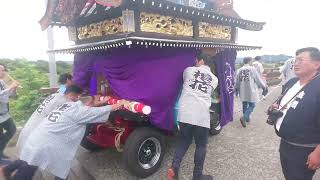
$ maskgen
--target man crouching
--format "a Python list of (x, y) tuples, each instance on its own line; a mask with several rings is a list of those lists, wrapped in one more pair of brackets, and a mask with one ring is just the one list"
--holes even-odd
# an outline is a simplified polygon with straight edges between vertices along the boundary
[(18, 170), (15, 176), (20, 176), (25, 180), (27, 180), (26, 175), (31, 176), (37, 168), (48, 171), (54, 175), (57, 180), (62, 179), (66, 179), (70, 170), (71, 166), (79, 145), (84, 135), (87, 123), (98, 123), (107, 121), (109, 116), (110, 112), (119, 109), (124, 103), (122, 100), (119, 104), (97, 107), (89, 107), (93, 105), (93, 97), (87, 97), (80, 101), (75, 102), (71, 101), (67, 102), (53, 110), (37, 128), (30, 134), (20, 152), (20, 160), (25, 162), (29, 165)]

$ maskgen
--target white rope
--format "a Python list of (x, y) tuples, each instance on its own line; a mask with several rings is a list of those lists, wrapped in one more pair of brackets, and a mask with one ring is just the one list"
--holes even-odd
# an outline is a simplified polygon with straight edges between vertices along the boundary
[(114, 142), (115, 140), (115, 146), (118, 152), (123, 152), (123, 148), (121, 146), (121, 137), (123, 134), (125, 130), (125, 128), (122, 128), (111, 126), (108, 127), (112, 129), (116, 132), (118, 132), (115, 137)]

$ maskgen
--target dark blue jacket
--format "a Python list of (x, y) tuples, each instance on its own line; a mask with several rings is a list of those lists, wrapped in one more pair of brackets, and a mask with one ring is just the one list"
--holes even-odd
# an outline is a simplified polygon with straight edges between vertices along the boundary
[[(295, 100), (299, 102), (294, 110), (291, 106), (288, 110), (284, 118), (279, 132), (276, 129), (277, 135), (286, 140), (294, 143), (305, 144), (320, 144), (320, 77), (318, 76), (305, 86), (303, 90), (305, 94), (303, 98), (295, 98)], [(285, 84), (284, 89), (291, 88), (298, 80), (296, 77)]]

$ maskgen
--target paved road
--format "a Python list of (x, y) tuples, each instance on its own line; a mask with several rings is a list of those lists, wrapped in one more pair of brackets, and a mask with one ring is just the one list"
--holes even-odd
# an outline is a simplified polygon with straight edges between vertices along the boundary
[[(281, 170), (278, 151), (279, 139), (275, 134), (273, 128), (265, 123), (266, 117), (265, 111), (267, 106), (273, 102), (273, 101), (280, 92), (280, 88), (274, 88), (266, 100), (260, 102), (257, 106), (253, 114), (251, 123), (245, 129), (241, 126), (239, 121), (240, 113), (240, 102), (236, 98), (235, 109), (235, 115), (234, 122), (228, 124), (223, 130), (220, 135), (210, 138), (209, 143), (204, 172), (214, 176), (216, 180), (280, 180), (284, 179), (282, 175)], [(93, 175), (99, 180), (132, 180), (137, 179), (124, 170), (121, 164), (121, 154), (111, 150), (95, 153), (89, 153), (82, 150), (78, 153), (78, 158)], [(145, 180), (164, 180), (166, 177), (166, 170), (170, 165), (172, 161), (174, 138), (168, 140), (166, 152), (161, 168), (155, 174), (149, 177)], [(192, 178), (193, 156), (195, 146), (193, 144), (187, 153), (185, 158), (182, 164), (180, 176), (181, 180), (188, 180)], [(317, 176), (313, 179), (320, 179), (320, 176)]]

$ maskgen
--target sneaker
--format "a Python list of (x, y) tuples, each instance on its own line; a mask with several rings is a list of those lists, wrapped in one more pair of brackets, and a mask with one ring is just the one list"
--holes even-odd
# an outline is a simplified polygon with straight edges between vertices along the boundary
[(173, 168), (169, 168), (167, 171), (167, 180), (178, 180), (178, 171)]
[(241, 116), (240, 121), (242, 126), (245, 127), (246, 127), (246, 123), (244, 118), (242, 117)]
[(193, 180), (213, 180), (213, 176), (209, 175), (203, 175), (199, 177), (193, 177)]

